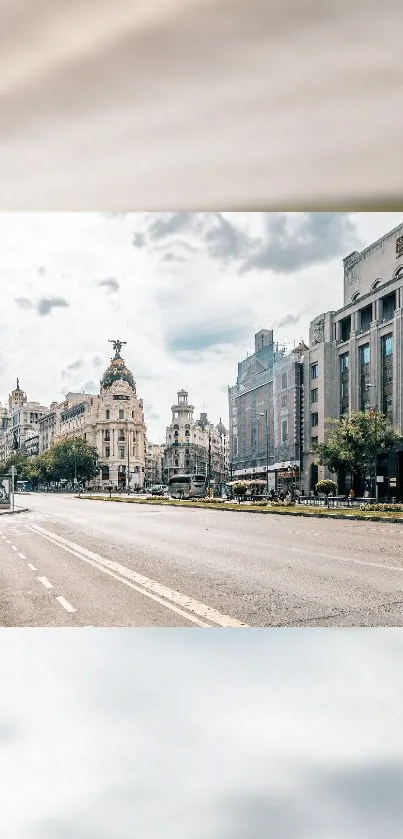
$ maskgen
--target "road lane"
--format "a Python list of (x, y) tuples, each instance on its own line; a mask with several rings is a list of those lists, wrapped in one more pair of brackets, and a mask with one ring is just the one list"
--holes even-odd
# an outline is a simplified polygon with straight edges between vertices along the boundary
[[(32, 512), (0, 520), (0, 528), (9, 540), (14, 529), (16, 546), (57, 588), (56, 595), (65, 598), (77, 611), (71, 614), (60, 608), (68, 625), (74, 620), (83, 625), (191, 625), (195, 617), (210, 625), (217, 625), (205, 619), (210, 609), (246, 625), (345, 625), (403, 625), (403, 526), (378, 523), (309, 519), (196, 509), (110, 503), (58, 495), (34, 494), (26, 497)], [(178, 608), (195, 601), (206, 611), (185, 611), (186, 618), (172, 611), (172, 603)], [(150, 601), (150, 594), (160, 595), (165, 586), (171, 601)], [(79, 546), (78, 555), (67, 551), (60, 539)], [(92, 566), (84, 552), (95, 553), (99, 558)], [(41, 531), (52, 533), (53, 544)], [(153, 584), (144, 591), (144, 578)]]

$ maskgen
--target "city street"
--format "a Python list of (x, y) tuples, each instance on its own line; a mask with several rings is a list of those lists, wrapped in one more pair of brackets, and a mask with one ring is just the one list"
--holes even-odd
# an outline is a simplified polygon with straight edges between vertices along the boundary
[(0, 626), (197, 626), (210, 627), (275, 626), (362, 626), (403, 625), (403, 526), (392, 524), (310, 519), (196, 509), (92, 501), (59, 494), (16, 495), (17, 505), (30, 507), (28, 513), (0, 516)]

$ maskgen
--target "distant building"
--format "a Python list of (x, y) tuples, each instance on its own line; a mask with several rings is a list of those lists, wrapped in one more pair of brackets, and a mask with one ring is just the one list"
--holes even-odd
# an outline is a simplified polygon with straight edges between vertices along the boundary
[(146, 468), (145, 477), (147, 486), (151, 486), (157, 484), (162, 484), (164, 479), (164, 452), (165, 446), (147, 442)]
[(170, 426), (166, 429), (166, 441), (164, 463), (164, 473), (166, 482), (175, 474), (204, 474), (208, 476), (210, 468), (210, 478), (213, 483), (225, 482), (228, 476), (229, 448), (228, 433), (221, 421), (217, 426), (210, 422), (205, 412), (201, 413), (199, 420), (194, 420), (194, 406), (188, 403), (188, 391), (182, 390), (177, 393), (177, 401), (172, 407), (172, 418)]
[(230, 425), (229, 434), (229, 466), (232, 479), (266, 480), (268, 461), (269, 487), (286, 489), (299, 486), (303, 428), (303, 386), (304, 354), (308, 348), (302, 341), (291, 353), (275, 344), (272, 330), (264, 329), (255, 334), (255, 352), (239, 362), (236, 384), (228, 388)]
[(15, 452), (27, 453), (27, 442), (33, 437), (37, 436), (39, 432), (39, 423), (41, 419), (47, 412), (48, 408), (37, 402), (29, 402), (25, 393), (20, 387), (18, 378), (16, 388), (10, 393), (8, 404), (8, 410), (3, 408), (1, 419), (3, 432), (0, 436), (0, 462), (4, 462)]

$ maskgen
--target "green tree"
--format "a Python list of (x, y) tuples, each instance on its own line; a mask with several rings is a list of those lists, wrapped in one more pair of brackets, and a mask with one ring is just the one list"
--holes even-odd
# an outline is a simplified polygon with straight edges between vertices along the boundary
[(319, 444), (315, 448), (318, 463), (325, 466), (332, 472), (340, 476), (341, 473), (350, 473), (355, 476), (368, 474), (375, 462), (376, 455), (390, 450), (402, 438), (383, 414), (374, 410), (366, 412), (360, 412), (352, 413), (348, 419), (328, 420), (324, 442)]
[(319, 494), (323, 493), (327, 497), (330, 495), (335, 494), (337, 490), (337, 484), (335, 481), (328, 479), (324, 479), (319, 481), (316, 485), (316, 489)]
[(90, 445), (81, 438), (69, 438), (54, 445), (49, 451), (49, 462), (44, 464), (44, 469), (48, 468), (52, 480), (59, 481), (63, 479), (73, 481), (76, 477), (79, 482), (84, 482), (94, 477), (98, 473), (97, 465), (98, 454), (96, 448)]
[(2, 470), (5, 474), (10, 472), (11, 467), (14, 466), (16, 471), (15, 476), (15, 481), (20, 480), (29, 480), (27, 472), (28, 468), (28, 457), (25, 453), (18, 451), (10, 455), (6, 461)]
[(233, 485), (233, 489), (234, 495), (238, 498), (239, 504), (246, 494), (247, 490), (247, 486), (246, 483), (242, 482), (237, 482)]

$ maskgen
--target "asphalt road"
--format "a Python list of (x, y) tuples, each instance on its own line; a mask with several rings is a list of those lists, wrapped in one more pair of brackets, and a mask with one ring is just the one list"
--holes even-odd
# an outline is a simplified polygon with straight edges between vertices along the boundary
[(30, 508), (28, 513), (0, 516), (0, 626), (203, 626), (208, 627), (279, 626), (362, 626), (403, 625), (403, 525), (296, 518), (209, 510), (109, 503), (58, 495), (34, 494), (16, 499)]

